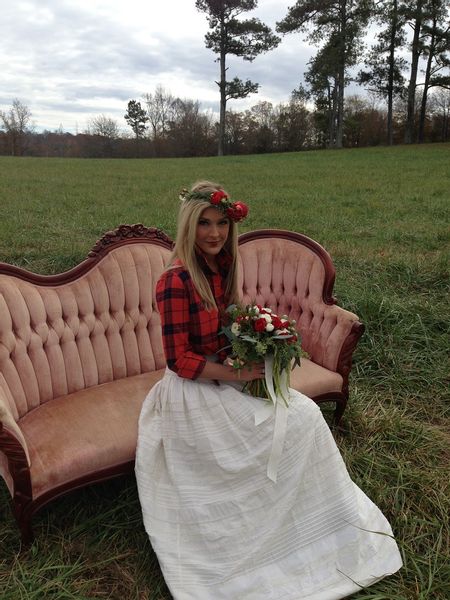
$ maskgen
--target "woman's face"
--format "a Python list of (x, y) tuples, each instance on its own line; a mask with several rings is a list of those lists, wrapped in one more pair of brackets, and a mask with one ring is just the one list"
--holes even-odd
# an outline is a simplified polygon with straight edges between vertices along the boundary
[(205, 209), (201, 214), (196, 229), (196, 244), (204, 254), (209, 257), (214, 258), (220, 252), (228, 238), (230, 227), (230, 223), (229, 218), (225, 216), (221, 210), (213, 207)]

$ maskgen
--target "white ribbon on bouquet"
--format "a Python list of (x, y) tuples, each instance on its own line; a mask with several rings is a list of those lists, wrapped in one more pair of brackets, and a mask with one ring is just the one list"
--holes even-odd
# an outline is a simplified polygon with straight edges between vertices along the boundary
[(273, 355), (269, 355), (265, 357), (265, 379), (271, 402), (262, 403), (255, 411), (255, 425), (257, 426), (265, 421), (275, 414), (275, 419), (272, 443), (267, 469), (267, 476), (276, 483), (278, 466), (280, 461), (284, 445), (287, 427), (288, 410), (286, 402), (289, 398), (288, 382), (288, 378), (286, 370), (281, 373), (280, 380), (280, 392), (278, 396), (275, 392), (273, 382)]

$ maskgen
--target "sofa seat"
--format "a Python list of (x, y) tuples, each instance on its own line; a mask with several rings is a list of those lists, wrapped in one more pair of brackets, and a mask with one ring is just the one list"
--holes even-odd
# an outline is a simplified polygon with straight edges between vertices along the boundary
[(31, 477), (33, 497), (37, 498), (48, 491), (81, 477), (133, 460), (135, 455), (139, 415), (143, 401), (153, 385), (162, 378), (165, 368), (159, 370), (117, 380), (53, 399), (41, 405), (24, 416), (18, 423), (27, 441), (31, 463)]
[(294, 389), (304, 394), (309, 397), (313, 398), (326, 394), (342, 393), (343, 387), (343, 377), (338, 373), (329, 370), (305, 358), (301, 358), (301, 367), (296, 366), (291, 373), (290, 378), (290, 386)]

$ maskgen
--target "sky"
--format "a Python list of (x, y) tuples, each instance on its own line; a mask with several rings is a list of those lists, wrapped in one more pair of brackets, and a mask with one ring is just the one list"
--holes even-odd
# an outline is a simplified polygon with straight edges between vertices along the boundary
[[(195, 0), (0, 0), (3, 33), (0, 37), (0, 110), (7, 111), (16, 97), (29, 107), (36, 130), (61, 128), (73, 132), (85, 130), (90, 118), (103, 114), (116, 120), (121, 128), (127, 128), (123, 116), (130, 98), (142, 101), (143, 93), (153, 93), (159, 84), (176, 97), (199, 100), (203, 110), (218, 111), (218, 65), (212, 52), (205, 48), (204, 36), (208, 29), (207, 17), (195, 9)], [(241, 111), (264, 99), (276, 103), (287, 101), (291, 92), (300, 82), (308, 61), (315, 52), (297, 33), (285, 37), (277, 49), (259, 56), (251, 63), (236, 57), (228, 57), (229, 77), (249, 78), (261, 84), (259, 93), (244, 100), (230, 101), (229, 108)], [(286, 14), (293, 0), (259, 0), (257, 10), (243, 14), (242, 18), (255, 16), (273, 28)]]
[[(153, 93), (159, 84), (174, 96), (200, 101), (202, 110), (218, 112), (218, 65), (212, 52), (205, 48), (204, 36), (208, 29), (206, 16), (195, 9), (195, 0), (0, 0), (3, 33), (0, 37), (0, 110), (8, 110), (15, 97), (28, 106), (32, 114), (32, 120), (37, 131), (61, 129), (74, 133), (84, 131), (90, 119), (101, 114), (116, 119), (121, 130), (127, 127), (123, 117), (130, 99), (142, 100), (143, 94)], [(228, 107), (234, 110), (243, 110), (265, 99), (275, 104), (288, 100), (291, 92), (300, 83), (308, 61), (318, 50), (308, 44), (299, 33), (284, 36), (281, 44), (275, 50), (259, 56), (251, 63), (236, 57), (228, 57), (228, 77), (250, 78), (260, 84), (259, 93), (242, 100), (230, 101)], [(294, 0), (259, 0), (257, 10), (242, 14), (243, 18), (257, 17), (273, 28), (286, 14)]]

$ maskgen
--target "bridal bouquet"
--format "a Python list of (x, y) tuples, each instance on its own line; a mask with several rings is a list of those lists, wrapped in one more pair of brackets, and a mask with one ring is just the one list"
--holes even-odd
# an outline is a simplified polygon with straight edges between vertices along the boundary
[[(273, 389), (278, 397), (282, 397), (287, 406), (288, 400), (283, 393), (289, 385), (290, 370), (296, 364), (300, 365), (300, 359), (302, 353), (299, 335), (295, 327), (295, 321), (290, 319), (286, 316), (278, 316), (270, 309), (256, 304), (243, 307), (232, 305), (226, 309), (229, 321), (221, 330), (231, 342), (232, 353), (228, 360), (234, 368), (239, 369), (245, 364), (264, 361), (271, 365)], [(270, 399), (271, 395), (268, 386), (268, 376), (266, 368), (266, 378), (253, 380), (245, 384), (244, 390), (254, 396)]]

